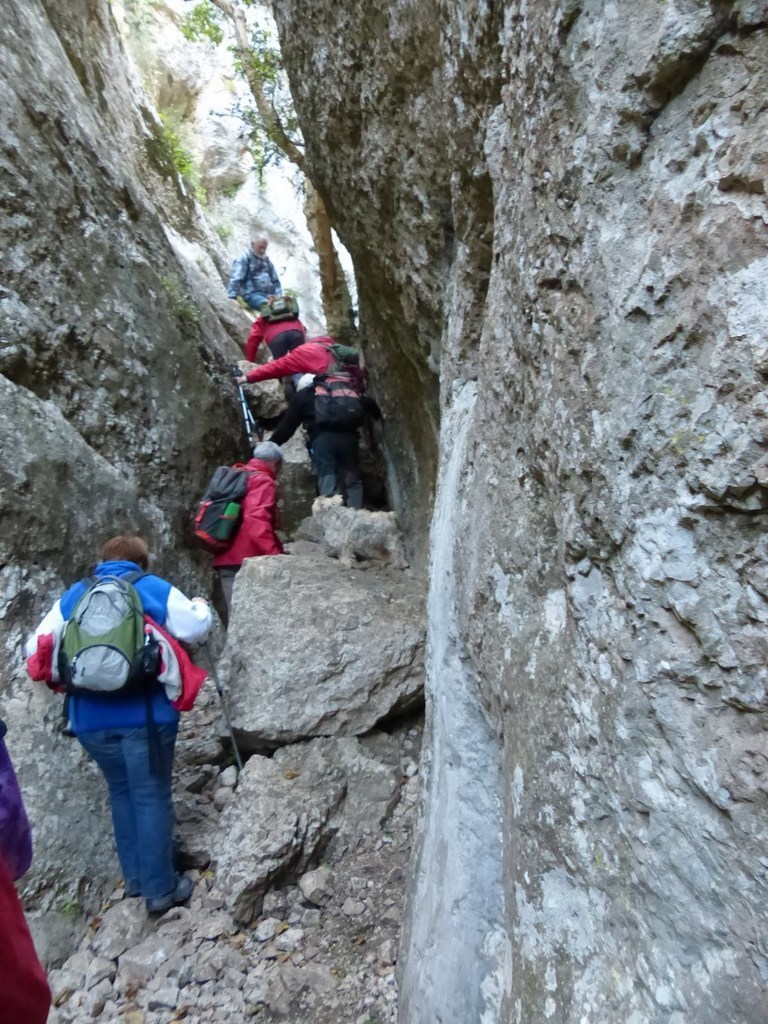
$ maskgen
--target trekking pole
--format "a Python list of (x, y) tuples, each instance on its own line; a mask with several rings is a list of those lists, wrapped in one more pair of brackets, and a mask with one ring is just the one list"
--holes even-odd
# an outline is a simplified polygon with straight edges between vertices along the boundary
[(206, 655), (217, 692), (219, 696), (225, 720), (230, 735), (234, 756), (238, 771), (238, 775), (243, 769), (243, 762), (235, 739), (231, 721), (224, 697), (223, 691), (217, 671), (207, 641), (198, 645), (205, 649)]
[[(259, 425), (255, 421), (250, 409), (242, 384), (237, 383), (239, 400), (249, 444), (249, 448), (253, 448), (255, 444), (254, 437), (260, 442), (263, 438), (263, 431)], [(241, 370), (236, 366), (231, 366), (231, 374), (236, 378), (242, 375)]]

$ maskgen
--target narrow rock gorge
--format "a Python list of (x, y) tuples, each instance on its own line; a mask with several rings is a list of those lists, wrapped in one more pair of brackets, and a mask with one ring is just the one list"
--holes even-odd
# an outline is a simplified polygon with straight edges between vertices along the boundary
[[(57, 968), (85, 941), (59, 978), (60, 1020), (120, 1020), (130, 991), (145, 1024), (165, 1024), (183, 1004), (189, 1020), (264, 1019), (400, 1023), (743, 1024), (764, 1020), (766, 994), (768, 581), (763, 517), (768, 507), (768, 7), (763, 0), (561, 0), (486, 2), (280, 0), (273, 5), (311, 174), (356, 269), (361, 339), (372, 391), (384, 410), (388, 497), (406, 540), (397, 564), (364, 566), (318, 527), (300, 527), (291, 558), (249, 567), (237, 594), (231, 643), (214, 642), (248, 762), (236, 790), (227, 763), (227, 735), (214, 691), (189, 718), (180, 782), (181, 841), (199, 876), (197, 902), (150, 934), (131, 900), (120, 899), (114, 855), (88, 820), (107, 822), (103, 793), (59, 727), (57, 705), (23, 678), (22, 637), (65, 583), (84, 573), (117, 520), (148, 535), (158, 570), (191, 591), (208, 588), (207, 561), (189, 545), (189, 509), (214, 464), (242, 456), (242, 430), (225, 367), (238, 356), (249, 321), (225, 300), (223, 250), (180, 179), (104, 0), (3, 5), (0, 332), (0, 405), (2, 713), (36, 833), (36, 865), (21, 890)], [(281, 608), (306, 619), (290, 659), (272, 674), (289, 631), (259, 632)], [(321, 580), (331, 580), (342, 611), (329, 633), (317, 625)], [(418, 707), (425, 635), (426, 721), (420, 772)], [(291, 683), (306, 680), (318, 701), (291, 702)], [(311, 658), (317, 649), (334, 665), (323, 675)]]

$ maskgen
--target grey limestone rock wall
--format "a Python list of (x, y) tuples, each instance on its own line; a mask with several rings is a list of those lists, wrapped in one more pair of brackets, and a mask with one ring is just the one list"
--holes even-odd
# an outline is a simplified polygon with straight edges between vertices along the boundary
[(454, 238), (450, 198), (450, 172), (444, 157), (442, 96), (435, 79), (441, 59), (439, 29), (432, 3), (397, 3), (378, 8), (362, 0), (341, 4), (283, 2), (273, 5), (295, 102), (306, 140), (307, 157), (341, 239), (354, 258), (363, 346), (374, 392), (386, 415), (390, 500), (411, 543), (415, 562), (425, 563), (425, 539), (433, 494), (439, 425), (438, 378), (443, 309)]
[[(421, 851), (414, 870), (408, 938), (401, 952), (401, 1021), (411, 1024), (453, 1020), (701, 1024), (762, 1019), (766, 984), (766, 666), (765, 489), (768, 224), (768, 12), (764, 3), (642, 3), (332, 4), (275, 4), (313, 164), (360, 274), (361, 311), (376, 363), (388, 377), (384, 412), (397, 419), (403, 487), (416, 522), (427, 512), (418, 468), (431, 463), (436, 417), (426, 355), (441, 363), (438, 497), (431, 533), (429, 743)], [(395, 412), (396, 371), (406, 351), (416, 359), (412, 385), (424, 389), (418, 411)], [(408, 316), (425, 296), (414, 349)]]
[(36, 871), (24, 881), (30, 907), (88, 901), (79, 880), (104, 878), (114, 853), (88, 821), (104, 809), (97, 773), (86, 768), (78, 744), (59, 735), (60, 708), (39, 685), (32, 686), (23, 674), (22, 641), (63, 588), (91, 567), (105, 538), (128, 527), (147, 536), (157, 569), (191, 592), (208, 589), (204, 561), (187, 547), (190, 509), (213, 465), (242, 455), (243, 434), (234, 390), (225, 384), (225, 365), (240, 353), (234, 339), (244, 336), (248, 321), (226, 311), (223, 283), (176, 253), (179, 240), (202, 255), (209, 252), (209, 234), (174, 169), (170, 152), (125, 59), (107, 3), (91, 0), (54, 4), (34, 2), (4, 5), (0, 26), (2, 136), (0, 142), (0, 448), (0, 636), (6, 656), (2, 668), (2, 713), (9, 723), (9, 743), (24, 789), (36, 837)]

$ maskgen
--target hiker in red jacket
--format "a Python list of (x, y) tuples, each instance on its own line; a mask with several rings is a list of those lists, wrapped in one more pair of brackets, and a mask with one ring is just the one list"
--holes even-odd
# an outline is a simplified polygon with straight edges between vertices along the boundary
[[(281, 357), (256, 367), (245, 375), (235, 378), (237, 384), (254, 383), (293, 376), (296, 381), (300, 375), (309, 373), (313, 376), (331, 371), (338, 365), (331, 347), (337, 343), (331, 336), (319, 336), (309, 340)], [(360, 393), (366, 390), (365, 371), (357, 365), (345, 364), (343, 369), (351, 375)]]
[(282, 452), (278, 445), (271, 442), (260, 442), (253, 450), (253, 457), (244, 465), (249, 474), (246, 494), (242, 504), (242, 515), (241, 522), (232, 544), (227, 550), (215, 556), (211, 565), (218, 570), (228, 620), (231, 607), (234, 579), (244, 560), (251, 557), (284, 553), (282, 544), (276, 533), (277, 488), (276, 479), (282, 467)]
[(302, 344), (306, 338), (306, 327), (297, 317), (285, 320), (271, 322), (259, 315), (254, 322), (250, 331), (245, 348), (245, 358), (250, 362), (255, 362), (258, 348), (261, 343), (265, 343), (273, 359), (278, 359)]
[(237, 383), (252, 383), (299, 374), (312, 373), (313, 375), (325, 372), (335, 362), (330, 346), (335, 342), (331, 337), (319, 336), (306, 341), (300, 346), (281, 357), (256, 367), (245, 375), (235, 379)]

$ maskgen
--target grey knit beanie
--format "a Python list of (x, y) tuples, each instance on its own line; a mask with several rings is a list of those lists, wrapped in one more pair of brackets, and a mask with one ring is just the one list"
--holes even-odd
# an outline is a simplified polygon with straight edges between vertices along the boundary
[(281, 448), (273, 442), (269, 441), (262, 441), (253, 448), (253, 458), (265, 461), (272, 461), (283, 462), (283, 454)]

